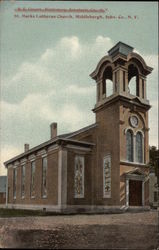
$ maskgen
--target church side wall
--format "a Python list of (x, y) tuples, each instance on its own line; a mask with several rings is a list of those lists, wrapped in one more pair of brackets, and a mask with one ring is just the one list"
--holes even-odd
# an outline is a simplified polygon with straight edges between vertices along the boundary
[(35, 174), (35, 198), (31, 198), (30, 192), (31, 180), (31, 162), (29, 161), (26, 162), (25, 184), (25, 194), (24, 198), (22, 198), (21, 191), (21, 177), (22, 165), (19, 165), (15, 168), (17, 168), (17, 176), (16, 195), (16, 199), (13, 198), (13, 167), (8, 168), (8, 187), (9, 191), (8, 198), (8, 204), (12, 204), (31, 205), (57, 205), (58, 197), (58, 151), (55, 152), (49, 152), (47, 155), (47, 159), (48, 163), (46, 184), (47, 186), (47, 197), (45, 198), (42, 197), (42, 158), (41, 156), (37, 156), (35, 160), (36, 167)]

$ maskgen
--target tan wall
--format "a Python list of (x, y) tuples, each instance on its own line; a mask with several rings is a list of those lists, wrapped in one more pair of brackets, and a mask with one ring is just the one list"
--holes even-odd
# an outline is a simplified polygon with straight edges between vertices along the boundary
[(28, 204), (39, 205), (43, 204), (50, 205), (55, 205), (57, 204), (58, 184), (58, 153), (57, 151), (55, 152), (49, 152), (47, 156), (48, 163), (47, 178), (47, 198), (43, 198), (42, 195), (42, 158), (41, 156), (37, 156), (35, 161), (36, 161), (35, 182), (35, 198), (31, 198), (30, 193), (31, 170), (31, 163), (29, 160), (26, 164), (25, 185), (25, 196), (23, 199), (21, 196), (21, 165), (17, 166), (17, 188), (16, 199), (13, 199), (13, 168), (9, 168), (8, 171), (8, 180), (9, 194), (8, 203), (19, 204)]
[[(126, 140), (125, 129), (129, 127), (136, 133), (139, 129), (140, 130), (144, 133), (144, 163), (146, 163), (146, 165), (149, 161), (149, 153), (148, 136), (148, 130), (144, 128), (148, 128), (148, 113), (137, 108), (136, 107), (136, 111), (132, 111), (132, 108), (129, 103), (122, 103), (121, 101), (120, 108), (120, 160), (126, 160)], [(139, 119), (139, 123), (137, 128), (134, 128), (130, 126), (129, 119), (131, 115), (136, 115)]]
[[(100, 205), (119, 205), (120, 201), (119, 192), (120, 185), (119, 174), (119, 103), (117, 102), (100, 110), (96, 113), (96, 120), (99, 126), (98, 125), (97, 132), (97, 140), (96, 138), (97, 146), (97, 153), (96, 151), (97, 157), (96, 166), (94, 166), (95, 176), (95, 181), (96, 199), (96, 203)], [(111, 194), (112, 192), (111, 198), (103, 198), (103, 157), (110, 153), (111, 155)]]

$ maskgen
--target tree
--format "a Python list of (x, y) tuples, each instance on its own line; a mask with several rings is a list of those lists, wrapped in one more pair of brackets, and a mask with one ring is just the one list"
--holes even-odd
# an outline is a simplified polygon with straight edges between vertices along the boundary
[(150, 170), (154, 171), (157, 177), (158, 181), (158, 186), (159, 184), (159, 149), (158, 149), (154, 146), (150, 146), (149, 149), (149, 153), (150, 163), (149, 161)]

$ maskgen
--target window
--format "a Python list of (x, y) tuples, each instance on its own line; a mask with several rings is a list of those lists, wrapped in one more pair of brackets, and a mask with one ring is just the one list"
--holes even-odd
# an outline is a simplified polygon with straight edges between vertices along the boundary
[(17, 170), (15, 167), (13, 170), (13, 198), (16, 199), (16, 192), (17, 178)]
[(32, 161), (31, 164), (31, 197), (34, 198), (35, 196), (35, 161)]
[(117, 77), (117, 72), (115, 72), (115, 92), (117, 92), (117, 80), (118, 82)]
[(25, 195), (25, 165), (22, 166), (21, 179), (21, 195), (23, 199)]
[(155, 191), (154, 194), (154, 202), (157, 202), (158, 200), (157, 195), (158, 197), (157, 191)]
[(111, 196), (111, 157), (110, 155), (106, 155), (108, 156), (104, 157), (103, 162), (103, 197), (106, 198), (110, 198)]
[(123, 71), (123, 89), (124, 93), (126, 89), (125, 82), (125, 71)]
[(43, 198), (47, 197), (47, 157), (44, 157), (42, 160), (42, 196)]
[(112, 75), (112, 69), (109, 65), (105, 70), (103, 76), (103, 95), (108, 97), (109, 96), (113, 94), (113, 85), (112, 78), (113, 80)]
[(127, 161), (133, 162), (133, 134), (131, 130), (128, 130), (126, 133), (126, 151)]
[(144, 80), (142, 78), (142, 98), (144, 98)]
[(128, 68), (128, 78), (129, 86), (130, 94), (134, 95), (139, 96), (139, 73), (137, 68), (134, 64), (130, 64)]
[(143, 145), (142, 140), (143, 142), (143, 137), (141, 133), (142, 132), (137, 132), (136, 137), (136, 160), (137, 162), (142, 163), (143, 161)]
[(98, 84), (97, 87), (97, 98), (99, 102), (100, 99), (100, 84)]
[(75, 159), (75, 167), (74, 184), (74, 194), (75, 198), (84, 198), (84, 157), (82, 156), (76, 156)]

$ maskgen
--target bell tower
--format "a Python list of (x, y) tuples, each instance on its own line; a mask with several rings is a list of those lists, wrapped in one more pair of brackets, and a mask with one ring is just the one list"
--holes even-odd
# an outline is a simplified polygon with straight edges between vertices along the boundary
[[(97, 65), (96, 69), (92, 72), (90, 76), (96, 81), (97, 87), (97, 98), (95, 108), (97, 108), (110, 99), (109, 97), (113, 98), (117, 96), (117, 95), (121, 95), (129, 98), (133, 95), (141, 99), (143, 103), (148, 104), (150, 103), (146, 99), (146, 76), (153, 71), (151, 67), (147, 66), (143, 58), (138, 54), (133, 52), (134, 48), (119, 41), (114, 47), (109, 50), (107, 55), (102, 58)], [(135, 86), (135, 92), (131, 93), (129, 84), (132, 78), (134, 78)], [(111, 87), (111, 95), (109, 95), (110, 89)], [(112, 86), (109, 86), (111, 82)]]
[[(119, 205), (133, 205), (131, 206), (145, 205), (148, 200), (148, 184), (145, 179), (148, 174), (149, 151), (148, 134), (149, 129), (148, 124), (148, 111), (151, 107), (147, 99), (146, 88), (146, 83), (147, 75), (151, 73), (152, 68), (147, 65), (142, 57), (138, 53), (133, 52), (134, 48), (122, 42), (118, 42), (114, 47), (109, 50), (107, 55), (102, 58), (97, 65), (96, 69), (90, 75), (96, 82), (97, 89), (96, 102), (95, 106), (93, 110), (96, 116), (96, 123), (98, 124), (97, 135), (97, 160), (96, 164), (97, 174), (97, 182), (101, 182), (100, 177), (102, 174), (103, 159), (108, 155), (110, 155), (111, 163), (111, 168), (109, 200), (106, 201), (108, 205), (114, 204)], [(102, 190), (99, 187), (97, 199), (101, 205), (102, 199)], [(137, 196), (133, 198), (133, 190), (132, 181), (136, 183)], [(139, 183), (134, 181), (142, 181)]]

